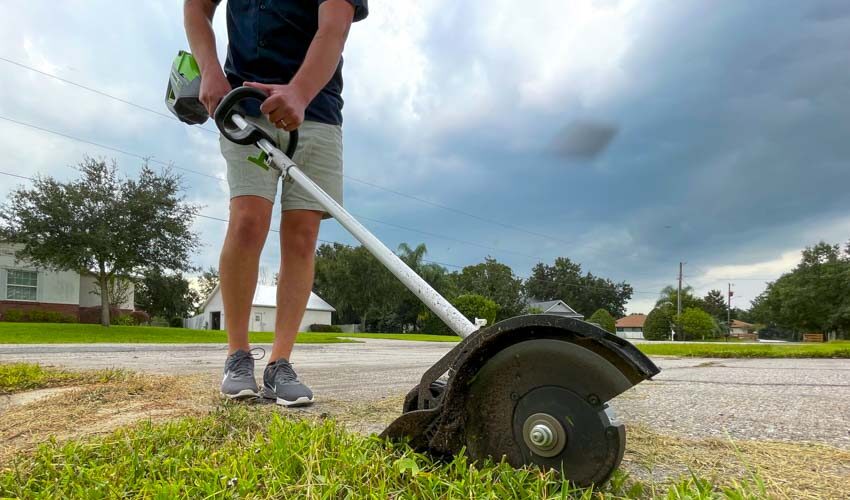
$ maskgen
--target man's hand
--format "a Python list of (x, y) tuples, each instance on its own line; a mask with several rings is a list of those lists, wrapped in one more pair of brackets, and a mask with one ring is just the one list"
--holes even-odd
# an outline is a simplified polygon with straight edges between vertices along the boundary
[(210, 116), (213, 116), (216, 108), (221, 100), (231, 89), (229, 82), (221, 69), (216, 67), (202, 75), (199, 99), (207, 109)]
[(256, 88), (265, 92), (269, 96), (260, 107), (261, 112), (267, 115), (270, 121), (275, 127), (283, 129), (289, 132), (298, 128), (304, 122), (305, 110), (310, 101), (299, 88), (293, 85), (275, 85), (252, 82), (245, 82), (245, 86)]

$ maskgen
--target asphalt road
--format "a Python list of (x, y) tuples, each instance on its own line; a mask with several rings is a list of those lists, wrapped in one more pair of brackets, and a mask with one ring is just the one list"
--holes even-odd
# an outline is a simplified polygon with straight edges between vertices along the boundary
[[(809, 441), (850, 449), (850, 361), (834, 359), (739, 359), (653, 358), (663, 371), (655, 380), (643, 383), (612, 401), (617, 416), (627, 424), (644, 424), (655, 430), (685, 437), (730, 437), (734, 439)], [(403, 394), (414, 385), (425, 370), (451, 348), (453, 344), (369, 339), (359, 344), (305, 344), (296, 346), (293, 360), (300, 377), (312, 387), (318, 398), (355, 403), (374, 401)], [(221, 372), (226, 351), (225, 346), (213, 344), (187, 345), (111, 344), (56, 344), (52, 345), (0, 345), (0, 362), (26, 361), (72, 368), (100, 368), (117, 367), (158, 374), (210, 373), (211, 384)], [(258, 377), (265, 363), (257, 362)]]

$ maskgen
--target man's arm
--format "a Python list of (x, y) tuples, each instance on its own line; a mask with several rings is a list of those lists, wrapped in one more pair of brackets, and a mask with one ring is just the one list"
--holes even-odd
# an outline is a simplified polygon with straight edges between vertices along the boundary
[(338, 65), (355, 12), (353, 5), (347, 0), (325, 0), (319, 7), (319, 26), (309, 48), (304, 61), (288, 85), (272, 85), (250, 82), (244, 84), (263, 90), (270, 95), (261, 107), (261, 111), (269, 116), (269, 120), (277, 127), (290, 131), (299, 127), (304, 120), (305, 109), (332, 77)]
[(207, 109), (210, 115), (214, 114), (215, 109), (222, 98), (231, 88), (225, 76), (217, 56), (215, 36), (212, 26), (213, 15), (219, 2), (218, 0), (184, 0), (184, 25), (191, 51), (197, 62), (201, 71), (201, 80), (200, 99)]

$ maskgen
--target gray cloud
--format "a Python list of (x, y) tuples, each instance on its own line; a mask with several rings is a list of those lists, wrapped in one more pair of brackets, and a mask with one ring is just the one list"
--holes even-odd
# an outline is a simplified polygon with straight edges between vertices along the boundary
[[(631, 281), (646, 299), (665, 282), (671, 282), (679, 259), (697, 268), (771, 260), (820, 236), (840, 238), (850, 199), (850, 146), (848, 48), (850, 44), (850, 9), (846, 1), (794, 2), (714, 2), (658, 0), (635, 2), (629, 10), (617, 11), (629, 2), (604, 2), (623, 31), (622, 52), (608, 53), (617, 43), (591, 44), (606, 33), (586, 37), (587, 44), (574, 44), (568, 36), (578, 29), (556, 1), (523, 7), (521, 20), (508, 3), (443, 2), (421, 14), (422, 33), (404, 43), (414, 49), (419, 68), (404, 65), (404, 74), (392, 75), (392, 66), (381, 67), (387, 90), (358, 86), (358, 82), (375, 82), (368, 61), (397, 49), (369, 43), (384, 27), (376, 24), (380, 11), (402, 7), (375, 3), (372, 18), (354, 27), (346, 54), (346, 172), (417, 196), (557, 238), (541, 238), (452, 213), (352, 181), (346, 182), (346, 202), (353, 213), (551, 260), (559, 254), (574, 257), (594, 272)], [(61, 76), (102, 88), (150, 107), (161, 108), (162, 85), (174, 51), (185, 46), (178, 7), (169, 2), (148, 2), (131, 7), (105, 2), (82, 9), (54, 7), (68, 22), (49, 32), (40, 29), (44, 6), (19, 4), (0, 25), (0, 41), (34, 65), (46, 53)], [(214, 135), (188, 129), (4, 66), (0, 112), (198, 170), (222, 173)], [(17, 171), (59, 172), (85, 153), (112, 154), (2, 124), (4, 149)], [(402, 241), (429, 243), (432, 259), (464, 266), (492, 253), (525, 275), (536, 260), (506, 252), (500, 253), (369, 223), (392, 248)], [(226, 218), (226, 194), (219, 182), (186, 174), (189, 197), (207, 205), (205, 212)], [(215, 264), (222, 233), (219, 221), (198, 221), (207, 249), (197, 258), (200, 265)], [(332, 222), (323, 227), (322, 238), (352, 241)], [(264, 264), (272, 269), (278, 256), (277, 245), (268, 244)], [(116, 156), (130, 173), (139, 161)], [(222, 15), (216, 20), (223, 46)], [(379, 92), (381, 99), (368, 100), (368, 92)]]

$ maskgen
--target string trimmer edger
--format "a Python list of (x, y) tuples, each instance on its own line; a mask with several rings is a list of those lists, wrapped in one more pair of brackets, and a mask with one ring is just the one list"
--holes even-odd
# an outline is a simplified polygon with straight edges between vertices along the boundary
[[(632, 344), (592, 324), (572, 318), (542, 314), (517, 316), (484, 328), (473, 324), (301, 171), (291, 158), (298, 140), (297, 130), (290, 133), (286, 154), (280, 150), (272, 137), (245, 119), (242, 106), (246, 100), (263, 101), (267, 96), (257, 88), (241, 87), (228, 92), (215, 111), (215, 122), (224, 137), (240, 145), (256, 145), (260, 154), (253, 160), (267, 168), (274, 168), (309, 192), (326, 210), (463, 340), (427, 371), (405, 399), (401, 415), (380, 434), (385, 438), (407, 439), (415, 449), (448, 456), (464, 450), (473, 460), (504, 458), (515, 467), (532, 464), (561, 471), (564, 477), (581, 486), (604, 482), (621, 462), (625, 446), (625, 428), (611, 419), (607, 402), (635, 385), (659, 373), (659, 369)], [(185, 122), (202, 123), (207, 115), (188, 87), (175, 88), (173, 75), (167, 97), (172, 99), (169, 108)]]

